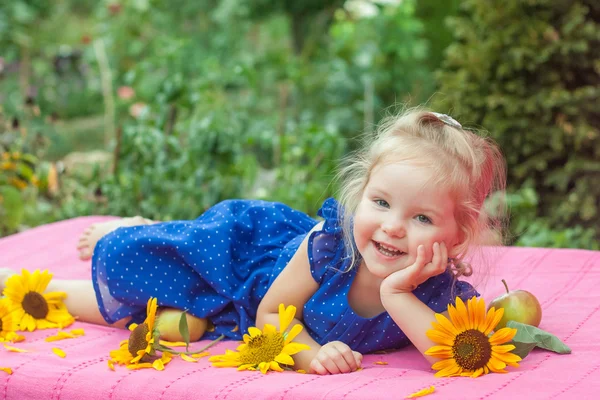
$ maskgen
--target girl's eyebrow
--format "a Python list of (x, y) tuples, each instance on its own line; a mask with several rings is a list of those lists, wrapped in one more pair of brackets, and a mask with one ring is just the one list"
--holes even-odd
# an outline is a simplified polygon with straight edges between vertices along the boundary
[(390, 197), (390, 194), (384, 189), (377, 187), (371, 187), (371, 190), (372, 194), (376, 194), (381, 195), (385, 197)]

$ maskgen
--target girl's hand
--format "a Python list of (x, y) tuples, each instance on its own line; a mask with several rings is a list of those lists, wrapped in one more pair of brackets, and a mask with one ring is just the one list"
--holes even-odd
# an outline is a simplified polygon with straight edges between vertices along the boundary
[(412, 292), (419, 285), (431, 277), (441, 274), (446, 270), (448, 261), (448, 251), (445, 243), (438, 244), (436, 241), (433, 245), (433, 256), (431, 261), (426, 264), (425, 246), (419, 245), (417, 251), (417, 257), (414, 263), (408, 267), (402, 270), (393, 273), (384, 279), (380, 287), (380, 294), (381, 296)]
[(345, 373), (356, 371), (361, 366), (362, 358), (363, 358), (362, 354), (352, 350), (349, 346), (342, 342), (338, 341), (333, 341), (322, 346), (310, 364), (310, 372), (321, 375)]

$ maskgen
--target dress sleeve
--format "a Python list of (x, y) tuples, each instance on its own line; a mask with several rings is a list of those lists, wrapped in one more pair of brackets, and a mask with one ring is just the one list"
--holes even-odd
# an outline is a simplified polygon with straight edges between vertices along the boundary
[(324, 219), (322, 229), (311, 233), (308, 240), (308, 254), (311, 273), (315, 281), (319, 284), (323, 282), (327, 275), (346, 270), (349, 259), (346, 255), (341, 224), (341, 219), (343, 214), (339, 204), (334, 198), (328, 198), (320, 209), (317, 214)]
[(417, 287), (413, 293), (433, 310), (438, 313), (445, 312), (449, 304), (455, 305), (455, 301), (456, 297), (460, 297), (465, 302), (474, 296), (479, 297), (480, 295), (469, 282), (461, 281), (454, 281), (451, 271), (447, 271), (439, 275), (431, 278)]

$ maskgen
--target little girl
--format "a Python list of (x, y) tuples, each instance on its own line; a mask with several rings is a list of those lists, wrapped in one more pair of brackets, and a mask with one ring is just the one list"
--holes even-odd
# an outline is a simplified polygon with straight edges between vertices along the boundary
[[(471, 285), (456, 278), (471, 275), (470, 266), (463, 261), (469, 249), (478, 244), (497, 227), (487, 215), (483, 203), (491, 194), (504, 194), (504, 162), (496, 145), (464, 128), (449, 116), (417, 109), (386, 121), (365, 148), (352, 155), (340, 172), (342, 180), (339, 202), (328, 198), (319, 211), (321, 222), (279, 203), (249, 200), (230, 200), (215, 205), (194, 221), (152, 222), (139, 217), (92, 227), (84, 233), (79, 246), (84, 253), (93, 250), (92, 281), (52, 280), (48, 290), (68, 292), (67, 307), (83, 321), (114, 324), (144, 321), (147, 299), (157, 297), (162, 310), (159, 318), (162, 335), (171, 340), (177, 339), (177, 323), (181, 310), (186, 310), (193, 338), (211, 339), (221, 334), (236, 340), (251, 326), (278, 325), (278, 304), (297, 306), (296, 322), (306, 327), (296, 340), (309, 345), (311, 349), (295, 354), (295, 367), (319, 374), (333, 374), (354, 371), (360, 366), (363, 353), (402, 347), (412, 343), (422, 354), (433, 345), (426, 335), (436, 312), (443, 312), (458, 296), (465, 300), (477, 294)], [(214, 325), (214, 330), (206, 331), (207, 319)]]

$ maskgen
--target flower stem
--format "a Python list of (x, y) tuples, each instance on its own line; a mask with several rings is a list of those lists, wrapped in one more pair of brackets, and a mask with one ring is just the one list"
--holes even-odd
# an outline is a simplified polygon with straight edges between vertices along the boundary
[(202, 349), (194, 351), (178, 351), (174, 350), (167, 346), (161, 345), (159, 344), (154, 348), (160, 351), (167, 351), (173, 354), (182, 354), (191, 355), (203, 352), (210, 348), (220, 341), (226, 337), (222, 333), (220, 336), (204, 347)]

